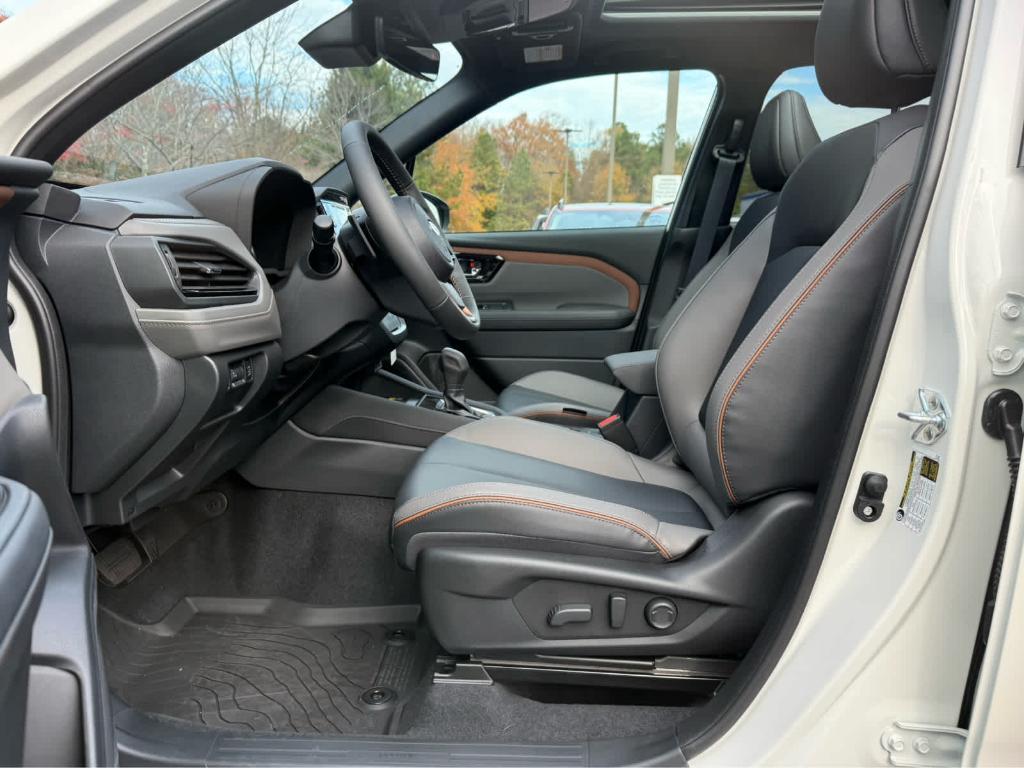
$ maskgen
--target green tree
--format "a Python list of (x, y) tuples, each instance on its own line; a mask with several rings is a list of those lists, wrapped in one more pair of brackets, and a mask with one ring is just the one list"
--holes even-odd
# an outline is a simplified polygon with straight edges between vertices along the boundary
[(524, 151), (520, 151), (512, 158), (502, 192), (497, 203), (497, 209), (493, 219), (493, 231), (515, 231), (529, 229), (534, 218), (542, 210), (542, 206), (538, 207), (538, 195), (540, 187), (534, 173), (530, 156)]
[(473, 146), (471, 161), (475, 178), (473, 192), (484, 203), (481, 216), (483, 230), (492, 230), (497, 211), (501, 188), (504, 180), (504, 175), (497, 142), (488, 130), (481, 129), (477, 133)]

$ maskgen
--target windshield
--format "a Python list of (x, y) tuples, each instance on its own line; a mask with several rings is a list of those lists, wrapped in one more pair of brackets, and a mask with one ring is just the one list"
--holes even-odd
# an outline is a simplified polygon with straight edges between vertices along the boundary
[(426, 82), (381, 62), (371, 67), (323, 70), (297, 45), (301, 37), (346, 7), (349, 3), (301, 0), (232, 39), (117, 110), (74, 143), (56, 163), (55, 177), (66, 183), (89, 185), (245, 157), (267, 157), (296, 167), (308, 180), (315, 180), (341, 159), (340, 126), (357, 118), (380, 128), (456, 75), (462, 60), (452, 45), (441, 45), (441, 68), (436, 82)]

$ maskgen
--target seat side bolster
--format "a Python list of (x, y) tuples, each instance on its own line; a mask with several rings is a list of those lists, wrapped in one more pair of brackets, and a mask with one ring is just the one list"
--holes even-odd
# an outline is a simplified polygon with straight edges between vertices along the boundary
[(551, 549), (567, 553), (609, 554), (621, 558), (663, 562), (678, 559), (693, 549), (710, 533), (710, 529), (664, 522), (638, 509), (597, 499), (522, 484), (481, 482), (457, 485), (405, 501), (396, 509), (393, 521), (392, 544), (397, 556), (406, 567), (413, 568), (419, 551), (427, 539), (435, 546), (445, 539), (469, 546), (495, 544), (516, 548)]
[[(708, 402), (707, 444), (718, 486), (731, 504), (740, 504), (781, 489), (814, 487), (820, 479), (826, 458), (832, 455), (864, 341), (876, 301), (886, 277), (900, 206), (908, 188), (921, 132), (919, 128), (902, 135), (879, 158), (852, 213), (774, 301), (735, 352), (717, 380)], [(828, 344), (821, 344), (822, 329), (827, 329)]]
[(708, 465), (705, 440), (685, 439), (694, 423), (700, 431), (699, 416), (705, 395), (710, 390), (764, 267), (772, 235), (775, 217), (773, 212), (763, 220), (734, 251), (721, 254), (709, 263), (680, 299), (684, 304), (672, 326), (667, 332), (657, 358), (655, 372), (662, 408), (678, 454), (703, 487), (710, 490), (715, 488), (714, 478), (702, 469)]

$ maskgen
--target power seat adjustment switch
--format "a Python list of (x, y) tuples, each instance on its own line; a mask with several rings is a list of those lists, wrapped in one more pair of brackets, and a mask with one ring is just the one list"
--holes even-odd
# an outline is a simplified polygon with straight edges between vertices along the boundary
[(548, 625), (552, 627), (561, 627), (570, 624), (587, 623), (591, 621), (593, 613), (591, 605), (587, 603), (566, 603), (553, 606), (548, 613), (547, 620)]
[(677, 618), (677, 609), (674, 603), (667, 598), (661, 597), (652, 599), (648, 602), (645, 608), (645, 618), (649, 626), (656, 630), (665, 630), (671, 627), (675, 622)]
[(609, 624), (612, 629), (621, 629), (625, 624), (627, 605), (627, 599), (626, 595), (619, 593), (612, 593), (609, 597)]

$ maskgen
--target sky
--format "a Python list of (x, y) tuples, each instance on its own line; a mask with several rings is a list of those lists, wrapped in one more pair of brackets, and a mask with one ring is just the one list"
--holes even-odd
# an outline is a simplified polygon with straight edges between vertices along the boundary
[(22, 11), (37, 1), (35, 0), (0, 0), (0, 12), (4, 12), (12, 15)]

